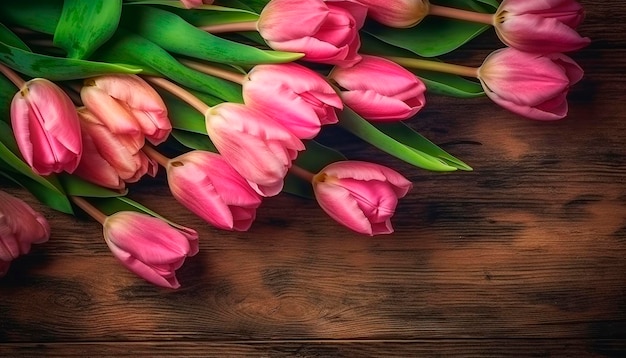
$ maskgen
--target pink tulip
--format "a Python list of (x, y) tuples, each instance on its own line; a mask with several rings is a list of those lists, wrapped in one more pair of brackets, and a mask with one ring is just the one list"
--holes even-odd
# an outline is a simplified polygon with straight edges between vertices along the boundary
[(566, 98), (569, 88), (583, 78), (583, 70), (568, 56), (558, 53), (543, 55), (529, 53), (510, 48), (506, 48), (495, 51), (487, 57), (478, 71), (478, 77), (488, 97), (501, 106), (513, 112), (529, 118), (541, 120), (555, 120), (567, 116), (568, 106)]
[(568, 52), (580, 49), (590, 44), (590, 39), (581, 37), (575, 29), (582, 21), (584, 17), (583, 7), (577, 2), (573, 0), (549, 0), (539, 1), (517, 0), (504, 0), (500, 5), (494, 17), (494, 24), (498, 37), (507, 45), (528, 52), (548, 53), (559, 52)]
[(176, 288), (181, 287), (174, 272), (181, 267), (187, 257), (195, 255), (198, 251), (198, 233), (191, 229), (182, 227), (179, 229), (172, 226), (160, 219), (142, 213), (127, 211), (122, 211), (107, 217), (103, 224), (103, 231), (105, 240), (114, 256), (128, 269), (149, 282), (162, 287)]
[(167, 107), (157, 92), (146, 82), (138, 76), (123, 74), (111, 74), (89, 79), (81, 91), (81, 98), (86, 107), (98, 117), (110, 128), (113, 133), (141, 133), (154, 145), (162, 143), (169, 135), (172, 128), (168, 116)]
[[(157, 164), (146, 156), (141, 150), (144, 144), (141, 140), (143, 136), (136, 137), (136, 133), (113, 133), (100, 119), (87, 109), (83, 107), (78, 110), (81, 126), (83, 131), (86, 150), (85, 157), (81, 161), (77, 170), (77, 175), (98, 184), (112, 188), (119, 188), (118, 180), (120, 179), (129, 183), (136, 182), (145, 175), (155, 176), (158, 168)], [(116, 180), (111, 169), (115, 171), (119, 179)]]
[(277, 64), (257, 65), (248, 73), (247, 79), (243, 84), (243, 97), (246, 105), (259, 109), (283, 125), (299, 138), (308, 139), (315, 137), (318, 133), (321, 125), (332, 124), (338, 121), (335, 109), (343, 109), (343, 103), (335, 91), (326, 80), (317, 73), (303, 66), (293, 63)]
[(392, 169), (376, 164), (357, 161), (343, 161), (330, 164), (314, 176), (313, 187), (316, 199), (324, 211), (339, 223), (357, 232), (370, 235), (385, 234), (393, 232), (390, 220), (394, 213), (399, 198), (404, 197), (412, 186), (411, 182)]
[(364, 5), (368, 8), (368, 16), (380, 23), (395, 28), (408, 28), (414, 26), (423, 20), (424, 16), (428, 15), (429, 4), (429, 0), (387, 0), (383, 1), (379, 0), (354, 0), (357, 2)]
[(44, 175), (66, 171), (71, 173), (76, 169), (82, 153), (82, 143), (80, 135), (80, 128), (76, 110), (71, 100), (63, 90), (51, 81), (41, 78), (36, 78), (25, 83), (21, 89), (14, 97), (11, 104), (11, 121), (18, 147), (24, 159), (37, 174)]
[(236, 171), (240, 173), (259, 194), (265, 196), (272, 196), (277, 194), (282, 190), (284, 178), (293, 161), (297, 156), (298, 151), (304, 150), (304, 144), (285, 127), (260, 111), (243, 104), (235, 103), (221, 103), (211, 108), (206, 114), (206, 126), (208, 134), (213, 143), (223, 157)]
[(180, 0), (184, 7), (188, 9), (197, 8), (203, 5), (204, 4), (211, 4), (214, 2), (211, 0)]
[(174, 197), (187, 208), (211, 224), (222, 229), (242, 231), (248, 230), (256, 216), (256, 210), (261, 203), (261, 198), (250, 186), (247, 181), (224, 160), (219, 154), (199, 150), (195, 150), (181, 155), (168, 161), (167, 168), (167, 176), (170, 189)]
[(257, 24), (258, 31), (271, 48), (278, 50), (304, 53), (303, 60), (344, 66), (349, 66), (358, 61), (360, 57), (357, 52), (360, 46), (359, 30), (363, 26), (367, 11), (365, 7), (355, 2), (342, 0), (333, 1), (313, 0), (272, 0), (264, 7)]
[(412, 73), (401, 66), (389, 60), (375, 56), (363, 55), (362, 60), (353, 66), (345, 68), (337, 67), (330, 73), (329, 78), (337, 83), (341, 90), (340, 95), (345, 104), (364, 118), (373, 121), (392, 121), (408, 119), (416, 114), (425, 104), (425, 85)]
[(18, 257), (30, 253), (31, 245), (45, 242), (50, 238), (50, 228), (46, 219), (39, 213), (34, 210), (25, 202), (0, 190), (0, 277), (4, 276), (8, 270), (12, 260)]

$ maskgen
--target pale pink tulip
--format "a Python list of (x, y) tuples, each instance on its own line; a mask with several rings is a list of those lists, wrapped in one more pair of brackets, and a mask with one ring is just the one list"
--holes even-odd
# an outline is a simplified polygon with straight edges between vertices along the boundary
[(203, 5), (204, 4), (208, 5), (213, 3), (213, 0), (180, 0), (184, 7), (188, 9), (197, 8)]
[(277, 50), (304, 53), (303, 60), (344, 66), (350, 66), (359, 60), (358, 50), (360, 46), (359, 30), (363, 26), (367, 11), (366, 7), (355, 2), (340, 0), (334, 1), (312, 0), (272, 0), (264, 7), (257, 24), (258, 31), (271, 48)]
[(408, 119), (415, 115), (425, 104), (425, 94), (426, 88), (423, 82), (412, 73), (401, 66), (389, 60), (379, 57), (364, 54), (361, 61), (351, 67), (337, 67), (330, 73), (329, 78), (337, 83), (340, 88), (340, 95), (345, 104), (366, 119), (374, 121), (394, 121)]
[(127, 211), (122, 211), (109, 216), (104, 220), (103, 227), (104, 238), (113, 255), (128, 269), (149, 282), (162, 287), (176, 288), (181, 287), (175, 275), (175, 271), (181, 267), (187, 257), (195, 255), (198, 251), (198, 235), (196, 231), (185, 227), (175, 228), (162, 220), (142, 213)]
[(168, 183), (173, 196), (188, 209), (211, 224), (221, 229), (243, 231), (248, 230), (256, 216), (256, 210), (261, 203), (261, 198), (241, 175), (218, 154), (199, 150), (194, 150), (181, 155), (168, 161), (167, 172)]
[(503, 0), (494, 16), (494, 24), (498, 37), (507, 45), (523, 51), (543, 53), (568, 52), (580, 49), (590, 44), (590, 39), (579, 35), (575, 29), (582, 21), (584, 17), (583, 7), (577, 2), (573, 0), (549, 0), (539, 1), (517, 0)]
[(87, 80), (81, 91), (81, 98), (86, 107), (93, 113), (115, 133), (141, 133), (154, 145), (162, 143), (169, 135), (172, 129), (165, 103), (153, 87), (138, 76), (125, 74), (110, 74)]
[(77, 174), (82, 177), (98, 184), (113, 188), (119, 188), (109, 167), (104, 165), (103, 161), (113, 168), (120, 180), (130, 183), (136, 182), (145, 175), (155, 176), (159, 166), (141, 150), (144, 144), (141, 140), (143, 136), (136, 137), (136, 133), (114, 133), (96, 116), (84, 106), (78, 110), (82, 129), (85, 134), (85, 146), (89, 147), (85, 154), (85, 158), (81, 161), (77, 170)]
[(243, 84), (243, 97), (246, 105), (259, 109), (283, 125), (299, 138), (304, 139), (310, 139), (318, 135), (321, 125), (333, 124), (338, 121), (335, 109), (343, 109), (343, 104), (336, 92), (322, 76), (306, 67), (293, 63), (257, 65), (247, 74), (247, 79)]
[(382, 165), (358, 161), (343, 161), (330, 164), (313, 177), (313, 187), (316, 199), (323, 210), (339, 223), (357, 232), (370, 235), (385, 234), (394, 232), (390, 221), (395, 211), (399, 198), (404, 197), (412, 186), (411, 182), (395, 171)]
[(555, 120), (565, 117), (568, 111), (567, 94), (571, 86), (581, 80), (583, 76), (583, 70), (568, 56), (558, 53), (542, 55), (525, 52), (510, 48), (506, 48), (495, 51), (486, 58), (478, 71), (478, 77), (488, 97), (501, 106), (513, 112), (529, 118), (541, 120)]
[(222, 103), (213, 107), (205, 114), (207, 132), (213, 143), (220, 153), (229, 164), (243, 176), (258, 193), (264, 196), (272, 196), (277, 194), (282, 190), (284, 178), (293, 161), (297, 157), (298, 151), (304, 150), (304, 144), (285, 127), (260, 111), (240, 103)]
[(46, 242), (50, 236), (50, 228), (46, 219), (39, 213), (33, 210), (26, 202), (0, 190), (0, 278), (8, 271), (11, 261), (22, 255), (29, 254), (32, 244), (36, 244)]
[(380, 23), (390, 27), (399, 28), (408, 28), (416, 25), (424, 19), (428, 14), (429, 4), (429, 0), (387, 0), (383, 1), (379, 0), (354, 0), (357, 2), (364, 5), (368, 8), (368, 16)]
[(73, 172), (76, 168), (82, 154), (82, 145), (79, 122), (75, 107), (67, 94), (59, 87), (51, 81), (41, 78), (37, 78), (27, 82), (14, 97), (11, 104), (11, 122), (18, 147), (26, 163), (37, 173), (41, 175), (47, 175), (64, 171)]

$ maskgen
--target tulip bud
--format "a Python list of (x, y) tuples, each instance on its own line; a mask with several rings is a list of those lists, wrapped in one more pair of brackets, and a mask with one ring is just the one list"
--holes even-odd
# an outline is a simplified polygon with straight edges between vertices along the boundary
[(323, 210), (339, 223), (357, 232), (370, 235), (385, 234), (393, 232), (390, 220), (394, 213), (399, 198), (404, 197), (412, 186), (411, 182), (392, 169), (376, 164), (357, 161), (341, 161), (331, 163), (314, 176), (312, 183), (316, 199)]
[(170, 189), (174, 197), (187, 208), (211, 224), (221, 229), (243, 231), (248, 230), (256, 216), (256, 210), (261, 203), (261, 198), (251, 187), (246, 180), (225, 161), (219, 154), (198, 150), (194, 150), (169, 160), (167, 166), (167, 176)]
[(361, 61), (351, 67), (337, 67), (330, 73), (329, 78), (335, 81), (341, 89), (340, 95), (345, 104), (366, 119), (374, 121), (392, 121), (408, 119), (416, 114), (425, 104), (425, 94), (426, 88), (423, 82), (412, 73), (401, 66), (389, 60), (379, 57), (367, 55), (363, 55)]
[(11, 122), (18, 147), (24, 159), (37, 174), (44, 175), (66, 171), (71, 173), (76, 169), (82, 153), (82, 145), (79, 122), (75, 107), (68, 95), (54, 83), (42, 78), (37, 78), (27, 82), (14, 97), (11, 106)]
[(407, 28), (415, 26), (420, 22), (428, 15), (429, 7), (429, 0), (387, 0), (383, 1), (379, 0), (354, 0), (357, 2), (364, 5), (368, 8), (368, 16), (380, 23), (387, 26), (397, 28)]
[(35, 211), (25, 202), (0, 190), (0, 278), (8, 271), (11, 261), (22, 255), (29, 254), (32, 244), (36, 244), (46, 242), (50, 236), (50, 228), (46, 219), (39, 213)]
[(338, 119), (335, 109), (343, 109), (343, 103), (335, 91), (326, 80), (317, 73), (301, 65), (293, 63), (257, 65), (247, 74), (247, 79), (243, 84), (243, 97), (246, 105), (260, 110), (283, 125), (299, 138), (304, 139), (311, 139), (317, 135), (321, 125), (337, 123)]
[(149, 282), (162, 287), (176, 288), (181, 287), (175, 275), (175, 271), (181, 267), (187, 257), (195, 255), (198, 251), (198, 236), (196, 231), (188, 228), (177, 229), (160, 219), (139, 212), (122, 211), (107, 217), (103, 224), (103, 230), (105, 240), (114, 256), (128, 269)]

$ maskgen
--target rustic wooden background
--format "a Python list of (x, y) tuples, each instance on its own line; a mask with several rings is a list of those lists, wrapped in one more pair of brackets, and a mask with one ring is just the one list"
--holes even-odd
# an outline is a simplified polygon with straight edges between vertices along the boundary
[[(396, 234), (373, 238), (356, 235), (327, 218), (316, 203), (284, 194), (265, 201), (251, 230), (245, 233), (218, 232), (188, 213), (170, 197), (162, 175), (131, 190), (132, 197), (172, 219), (200, 231), (202, 251), (178, 272), (183, 287), (175, 292), (155, 287), (132, 275), (114, 260), (102, 239), (100, 226), (96, 222), (68, 216), (42, 207), (23, 190), (1, 181), (2, 189), (22, 197), (45, 214), (53, 228), (51, 240), (14, 262), (8, 275), (0, 281), (0, 356), (222, 356), (239, 355), (324, 357), (397, 356), (626, 356), (626, 347), (626, 91), (626, 4), (619, 1), (584, 1), (588, 18), (579, 32), (593, 38), (593, 45), (572, 55), (586, 70), (586, 78), (571, 90), (570, 117), (555, 123), (539, 123), (514, 116), (485, 99), (461, 100), (430, 96), (428, 106), (410, 123), (416, 129), (474, 167), (475, 171), (441, 174), (417, 170), (336, 131), (325, 140), (338, 144), (352, 158), (383, 162), (398, 169), (415, 183), (414, 189), (400, 203), (394, 222)], [(448, 58), (477, 66), (488, 52), (499, 45), (491, 32)]]

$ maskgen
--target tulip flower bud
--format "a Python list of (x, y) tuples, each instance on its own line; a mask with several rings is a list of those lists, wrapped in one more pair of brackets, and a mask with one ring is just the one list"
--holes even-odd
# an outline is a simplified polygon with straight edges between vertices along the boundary
[(566, 97), (570, 87), (582, 79), (584, 71), (569, 57), (559, 53), (541, 55), (525, 52), (512, 48), (504, 48), (493, 52), (486, 58), (478, 71), (478, 77), (488, 97), (501, 106), (513, 112), (529, 118), (541, 120), (553, 120), (562, 118), (567, 115), (568, 107)]
[(304, 139), (310, 139), (318, 135), (321, 125), (337, 123), (338, 119), (335, 109), (343, 109), (343, 103), (335, 91), (325, 79), (317, 73), (301, 65), (293, 63), (257, 65), (247, 74), (247, 79), (243, 84), (243, 97), (246, 105), (260, 110), (283, 125), (299, 138)]
[(175, 275), (175, 271), (181, 267), (187, 257), (195, 255), (198, 251), (198, 235), (196, 231), (186, 228), (177, 229), (160, 219), (139, 212), (122, 211), (107, 217), (103, 224), (103, 232), (106, 243), (115, 257), (128, 269), (149, 282), (159, 286), (177, 289), (180, 285)]
[(366, 119), (374, 121), (392, 121), (408, 119), (416, 114), (425, 104), (425, 94), (426, 88), (423, 82), (412, 73), (401, 66), (389, 60), (375, 56), (363, 55), (361, 61), (351, 67), (337, 67), (330, 73), (329, 78), (337, 83), (341, 88), (340, 95), (345, 104)]
[(363, 26), (367, 11), (366, 7), (356, 2), (340, 0), (334, 1), (312, 0), (271, 0), (264, 8), (260, 15), (257, 25), (258, 31), (270, 47), (276, 50), (304, 53), (303, 60), (314, 62), (332, 64), (342, 66), (350, 66), (359, 60), (358, 50), (360, 46), (359, 30)]
[(323, 210), (339, 223), (357, 232), (370, 235), (385, 234), (393, 232), (390, 220), (394, 213), (399, 198), (404, 197), (412, 186), (411, 182), (392, 169), (376, 164), (358, 161), (341, 161), (331, 163), (314, 176), (312, 183), (316, 199)]
[(256, 216), (256, 209), (261, 205), (261, 197), (251, 187), (246, 180), (225, 161), (219, 154), (198, 150), (194, 150), (169, 160), (167, 166), (167, 176), (170, 189), (174, 197), (187, 208), (211, 224), (221, 229), (243, 231), (248, 230)]
[(46, 242), (50, 236), (50, 228), (46, 219), (39, 213), (35, 211), (25, 202), (5, 192), (0, 191), (0, 278), (8, 271), (11, 261), (21, 255), (29, 254), (32, 244), (36, 244)]
[(429, 7), (429, 0), (387, 0), (383, 1), (379, 0), (354, 0), (357, 2), (364, 5), (368, 8), (368, 16), (380, 23), (387, 26), (397, 28), (407, 28), (415, 26), (420, 22), (428, 15)]
[(82, 154), (82, 145), (79, 122), (75, 107), (71, 100), (64, 91), (51, 81), (41, 78), (37, 78), (27, 82), (14, 97), (11, 104), (11, 122), (18, 147), (24, 159), (37, 174), (44, 175), (66, 171), (72, 173), (76, 168)]

